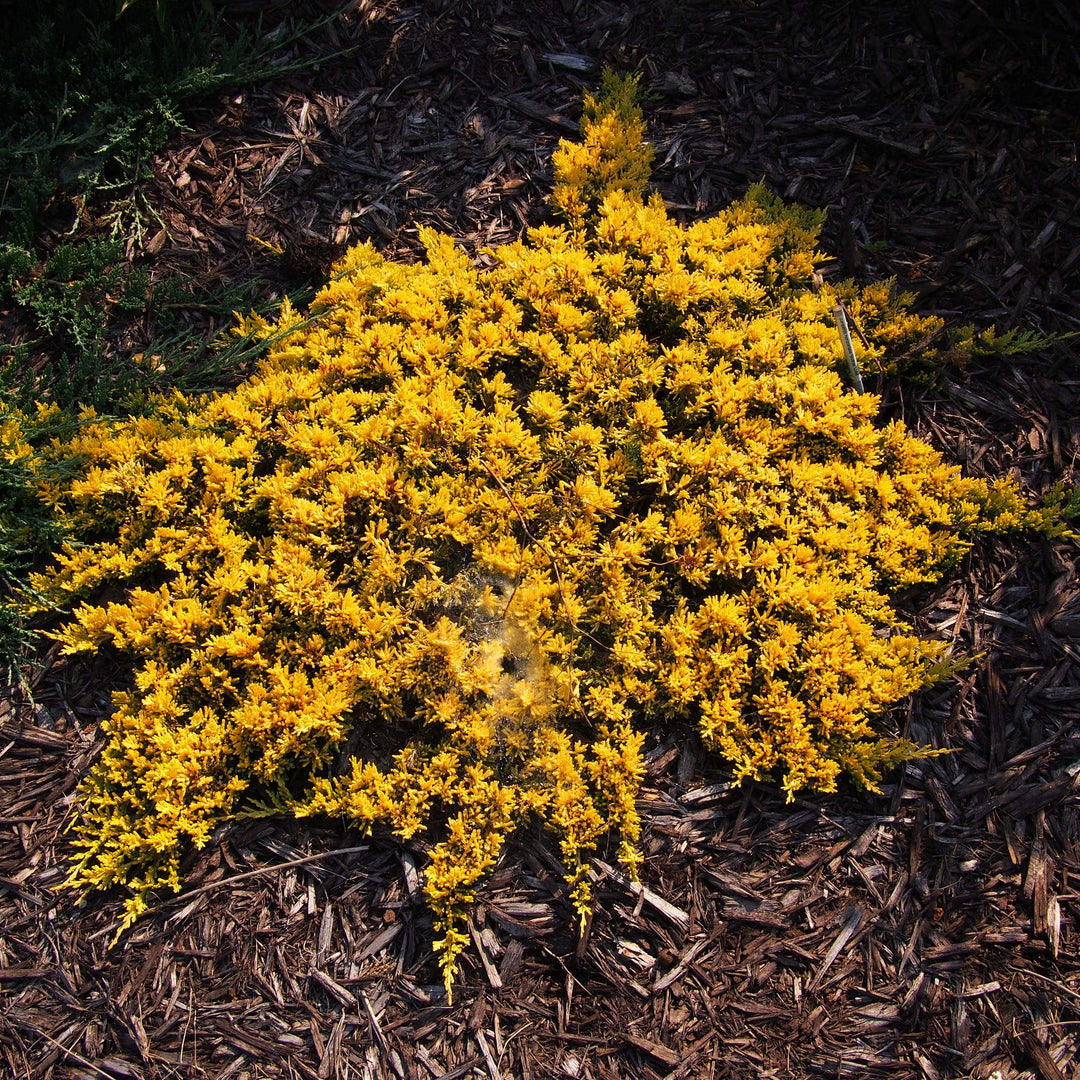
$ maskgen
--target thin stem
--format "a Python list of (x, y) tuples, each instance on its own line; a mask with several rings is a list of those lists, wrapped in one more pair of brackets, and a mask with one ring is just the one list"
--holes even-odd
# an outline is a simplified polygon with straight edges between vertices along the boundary
[(556, 559), (549, 547), (532, 533), (520, 509), (514, 500), (504, 482), (492, 470), (483, 458), (479, 458), (479, 463), (500, 488), (518, 519), (527, 538), (548, 558), (555, 575), (563, 606), (569, 623), (574, 632), (587, 638), (605, 651), (612, 651), (609, 647), (579, 626), (573, 616), (567, 598), (561, 573)]

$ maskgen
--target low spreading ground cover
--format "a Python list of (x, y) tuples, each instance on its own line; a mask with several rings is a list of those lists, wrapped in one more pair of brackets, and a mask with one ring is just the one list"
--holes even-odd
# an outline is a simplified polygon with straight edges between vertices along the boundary
[[(59, 637), (68, 653), (114, 646), (135, 658), (134, 686), (117, 694), (101, 757), (80, 789), (78, 887), (130, 886), (125, 922), (136, 918), (155, 889), (179, 887), (179, 856), (231, 817), (267, 803), (299, 815), (330, 814), (431, 842), (426, 888), (448, 986), (465, 942), (464, 917), (475, 888), (516, 826), (539, 818), (559, 840), (575, 906), (588, 911), (587, 858), (609, 834), (633, 870), (639, 826), (634, 806), (644, 729), (688, 718), (740, 778), (772, 779), (788, 792), (834, 790), (843, 777), (872, 789), (886, 767), (924, 751), (874, 728), (888, 707), (949, 669), (945, 644), (913, 637), (889, 603), (892, 590), (940, 580), (980, 531), (1058, 527), (1052, 510), (1028, 510), (1012, 483), (967, 479), (898, 422), (878, 422), (879, 399), (847, 388), (834, 310), (840, 301), (861, 330), (860, 364), (887, 369), (935, 334), (940, 324), (914, 315), (888, 285), (835, 287), (814, 278), (819, 214), (785, 206), (761, 188), (709, 220), (681, 228), (645, 190), (649, 160), (631, 81), (608, 78), (600, 98), (587, 98), (582, 140), (557, 151), (554, 201), (566, 222), (489, 252), (490, 268), (478, 270), (447, 236), (426, 232), (427, 258), (413, 266), (387, 262), (369, 244), (352, 249), (304, 318), (286, 303), (276, 320), (245, 319), (239, 332), (268, 339), (258, 373), (230, 393), (161, 399), (152, 413), (123, 422), (88, 419), (73, 438), (54, 444), (56, 459), (82, 463), (74, 483), (40, 485), (61, 522), (78, 538), (34, 584), (40, 596), (75, 613)], [(332, 764), (346, 739), (359, 748), (343, 775)], [(97, 599), (104, 585), (123, 586), (119, 599)]]

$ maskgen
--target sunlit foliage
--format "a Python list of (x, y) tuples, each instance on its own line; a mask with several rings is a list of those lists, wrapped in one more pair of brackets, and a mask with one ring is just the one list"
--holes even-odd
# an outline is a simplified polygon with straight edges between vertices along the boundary
[[(873, 789), (883, 769), (920, 751), (877, 734), (872, 720), (943, 669), (944, 645), (915, 639), (890, 608), (889, 590), (937, 580), (967, 550), (973, 530), (1039, 524), (1010, 484), (965, 479), (899, 423), (877, 423), (878, 398), (845, 388), (831, 287), (813, 288), (819, 215), (784, 206), (760, 188), (712, 219), (682, 228), (642, 194), (649, 159), (630, 81), (610, 80), (586, 109), (582, 143), (558, 151), (555, 201), (570, 222), (494, 250), (481, 271), (445, 236), (425, 231), (426, 259), (413, 266), (387, 262), (369, 245), (351, 250), (304, 320), (286, 305), (275, 326), (250, 318), (240, 329), (275, 338), (258, 373), (234, 391), (203, 400), (170, 399), (150, 418), (89, 424), (64, 451), (85, 461), (82, 477), (53, 501), (83, 536), (36, 585), (60, 605), (87, 598), (59, 637), (69, 653), (112, 645), (136, 658), (134, 687), (117, 695), (102, 755), (81, 789), (79, 886), (131, 886), (126, 919), (136, 918), (153, 889), (179, 886), (179, 855), (255, 800), (425, 837), (432, 846), (425, 881), (448, 985), (465, 942), (464, 917), (476, 885), (517, 825), (539, 818), (558, 838), (574, 905), (588, 911), (587, 858), (609, 834), (632, 871), (640, 823), (634, 808), (644, 731), (686, 718), (741, 778), (771, 778), (787, 792), (834, 790), (842, 776)], [(885, 365), (934, 330), (880, 286), (840, 291), (865, 336), (861, 362)], [(335, 756), (350, 738), (351, 765), (335, 769)]]

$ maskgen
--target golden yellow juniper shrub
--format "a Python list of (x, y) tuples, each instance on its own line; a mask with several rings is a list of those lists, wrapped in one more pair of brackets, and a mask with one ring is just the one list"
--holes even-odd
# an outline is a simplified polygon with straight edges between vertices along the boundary
[[(134, 688), (117, 696), (102, 755), (82, 787), (77, 886), (129, 885), (128, 923), (159, 886), (177, 887), (180, 854), (255, 799), (429, 839), (426, 887), (448, 986), (465, 943), (464, 916), (476, 885), (519, 823), (539, 818), (558, 838), (574, 904), (588, 911), (587, 858), (608, 834), (634, 869), (643, 729), (687, 718), (741, 778), (773, 778), (786, 792), (834, 790), (843, 773), (872, 789), (884, 768), (919, 751), (875, 734), (873, 719), (935, 675), (945, 646), (913, 638), (889, 605), (889, 590), (937, 580), (964, 552), (974, 529), (1038, 524), (1012, 486), (966, 479), (899, 424), (878, 422), (878, 398), (846, 389), (833, 308), (840, 295), (866, 334), (862, 362), (885, 365), (935, 329), (879, 286), (811, 289), (819, 215), (784, 206), (760, 188), (712, 219), (682, 228), (642, 195), (649, 161), (631, 83), (611, 79), (587, 107), (582, 140), (557, 151), (555, 200), (568, 222), (490, 252), (491, 268), (479, 271), (448, 237), (425, 231), (426, 260), (411, 266), (387, 262), (368, 244), (352, 249), (304, 319), (287, 307), (276, 326), (248, 319), (241, 328), (273, 341), (257, 373), (235, 390), (205, 399), (169, 399), (151, 419), (88, 422), (63, 452), (83, 459), (83, 477), (54, 501), (85, 537), (35, 583), (54, 604), (81, 604), (60, 637), (68, 653), (114, 645), (136, 658)], [(331, 764), (347, 737), (361, 748), (343, 776)], [(125, 586), (122, 600), (93, 599), (107, 582)]]

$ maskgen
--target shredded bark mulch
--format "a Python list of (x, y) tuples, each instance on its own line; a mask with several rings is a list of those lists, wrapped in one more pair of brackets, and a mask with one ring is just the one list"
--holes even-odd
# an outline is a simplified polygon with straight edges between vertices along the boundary
[[(482, 1078), (955, 1077), (1055, 1080), (1080, 1074), (1080, 552), (1075, 544), (1018, 537), (978, 544), (946, 587), (901, 598), (919, 631), (952, 640), (971, 665), (894, 716), (896, 731), (953, 753), (907, 765), (875, 795), (845, 792), (787, 803), (768, 785), (735, 786), (689, 730), (654, 735), (644, 789), (643, 888), (626, 881), (605, 852), (594, 863), (597, 914), (579, 935), (555, 857), (540, 834), (519, 837), (480, 894), (453, 1004), (442, 993), (421, 895), (423, 848), (273, 819), (237, 824), (191, 858), (183, 894), (163, 900), (116, 944), (118, 897), (77, 899), (61, 888), (72, 846), (65, 834), (75, 788), (101, 743), (96, 729), (122, 671), (45, 657), (32, 693), (0, 701), (0, 1068), (15, 1078), (408, 1080)], [(760, 179), (786, 198), (828, 209), (826, 273), (869, 280), (890, 276), (949, 321), (1063, 336), (1080, 330), (1080, 18), (1065, 1), (846, 4), (555, 1), (360, 2), (295, 48), (298, 58), (338, 55), (311, 70), (202, 104), (156, 161), (145, 195), (163, 222), (142, 256), (153, 275), (287, 292), (319, 277), (347, 245), (369, 239), (393, 257), (415, 257), (420, 224), (450, 231), (474, 256), (545, 219), (552, 148), (575, 130), (582, 89), (597, 85), (602, 65), (643, 70), (657, 189), (683, 221), (710, 214)], [(924, 386), (881, 385), (885, 406), (973, 474), (1014, 474), (1035, 496), (1075, 477), (1080, 459), (1080, 344), (1065, 339), (1025, 357), (990, 356)], [(265, 12), (264, 33), (280, 32), (315, 8)], [(205, 310), (184, 313), (209, 334), (221, 328)]]

